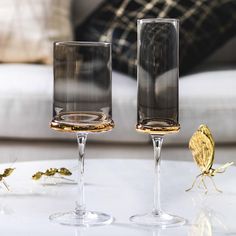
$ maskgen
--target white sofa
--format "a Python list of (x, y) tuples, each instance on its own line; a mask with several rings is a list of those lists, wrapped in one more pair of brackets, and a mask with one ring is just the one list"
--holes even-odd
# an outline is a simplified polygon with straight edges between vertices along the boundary
[[(20, 139), (71, 139), (75, 138), (69, 134), (60, 133), (50, 130), (49, 123), (52, 117), (53, 77), (52, 66), (25, 64), (0, 64), (0, 102), (1, 108), (0, 110), (1, 138)], [(236, 114), (236, 69), (227, 69), (221, 70), (217, 69), (212, 71), (197, 72), (180, 78), (180, 114), (181, 132), (177, 135), (172, 135), (168, 136), (168, 143), (187, 143), (195, 129), (202, 123), (206, 123), (210, 127), (217, 142), (224, 143), (232, 143), (236, 141), (236, 129), (234, 125)], [(150, 140), (147, 135), (137, 133), (135, 130), (136, 116), (136, 80), (127, 76), (114, 71), (113, 74), (113, 117), (117, 127), (111, 132), (98, 135), (91, 135), (90, 140), (96, 140), (114, 142), (144, 142)]]
[[(222, 143), (232, 143), (236, 141), (236, 127), (234, 123), (236, 115), (236, 39), (229, 42), (222, 48), (209, 58), (191, 74), (180, 78), (180, 116), (181, 132), (177, 135), (170, 135), (167, 139), (168, 143), (186, 144), (193, 133), (201, 123), (205, 123), (210, 127), (217, 142)], [(74, 135), (61, 133), (50, 130), (49, 123), (52, 117), (53, 77), (52, 66), (31, 64), (0, 64), (0, 122), (1, 126), (0, 133), (0, 139), (44, 139), (48, 140), (67, 139), (74, 139)], [(124, 142), (141, 143), (150, 141), (148, 135), (140, 134), (135, 131), (136, 117), (136, 80), (130, 77), (113, 71), (113, 116), (116, 126), (112, 132), (96, 135), (91, 135), (89, 140), (115, 142)], [(81, 16), (78, 21), (82, 21), (95, 7), (100, 1), (89, 0), (85, 1), (77, 1), (77, 15)]]

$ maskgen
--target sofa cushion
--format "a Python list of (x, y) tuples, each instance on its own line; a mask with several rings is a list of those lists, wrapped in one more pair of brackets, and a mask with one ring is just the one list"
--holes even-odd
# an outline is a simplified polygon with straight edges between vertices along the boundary
[(72, 30), (70, 20), (71, 0), (64, 1), (58, 0), (34, 0), (36, 1), (26, 0), (22, 1), (16, 0), (0, 0), (0, 7), (0, 62), (37, 62), (50, 63), (52, 60), (52, 42), (56, 40), (72, 40)]
[(136, 66), (135, 68), (137, 47), (136, 44), (136, 20), (139, 18), (154, 18), (159, 17), (168, 18), (168, 17), (180, 19), (180, 72), (184, 73), (188, 71), (209, 55), (216, 49), (224, 43), (235, 34), (235, 17), (236, 5), (235, 0), (203, 1), (188, 0), (168, 1), (149, 1), (145, 0), (139, 1), (135, 0), (127, 1), (126, 0), (112, 1), (106, 0), (84, 23), (77, 28), (77, 40), (100, 41), (112, 41), (113, 45), (113, 67), (118, 70), (136, 77)]
[(197, 73), (183, 77), (180, 80), (179, 98), (180, 106), (180, 118), (181, 130), (179, 134), (174, 136), (169, 135), (167, 140), (171, 143), (187, 143), (192, 135), (197, 129), (200, 124), (207, 124), (211, 131), (216, 142), (221, 143), (235, 143), (236, 139), (236, 128), (234, 124), (235, 123), (236, 109), (236, 94), (235, 90), (236, 86), (236, 68), (233, 70), (219, 70), (219, 68), (214, 71), (208, 71)]
[[(49, 124), (52, 118), (53, 82), (53, 74), (51, 66), (41, 65), (17, 64), (0, 64), (0, 105), (0, 123), (1, 125), (0, 138), (17, 138), (40, 139), (74, 139), (74, 134), (62, 133), (54, 131), (49, 128)], [(175, 135), (165, 135), (166, 143), (177, 143), (186, 144), (195, 130), (203, 123), (207, 124), (211, 130), (216, 141), (222, 143), (235, 142), (236, 138), (236, 128), (234, 124), (236, 113), (236, 70), (226, 70), (197, 73), (180, 78), (180, 116), (181, 132)], [(90, 135), (89, 140), (97, 141), (118, 142), (138, 142), (142, 143), (149, 140), (149, 135), (142, 134), (135, 132), (136, 116), (136, 81), (125, 75), (113, 71), (113, 116), (116, 126), (113, 131), (97, 135)]]
[[(0, 138), (57, 139), (75, 139), (74, 134), (62, 133), (54, 131), (49, 128), (49, 124), (52, 118), (53, 86), (53, 75), (52, 66), (43, 65), (17, 64), (0, 64), (0, 83), (5, 86), (0, 86), (0, 124), (2, 124)], [(129, 77), (113, 72), (113, 118), (115, 122), (115, 127), (113, 131), (105, 133), (100, 133), (99, 135), (93, 134), (89, 135), (89, 140), (99, 141), (130, 142), (144, 142), (149, 140), (148, 136), (140, 134), (135, 131), (136, 117), (136, 81)]]

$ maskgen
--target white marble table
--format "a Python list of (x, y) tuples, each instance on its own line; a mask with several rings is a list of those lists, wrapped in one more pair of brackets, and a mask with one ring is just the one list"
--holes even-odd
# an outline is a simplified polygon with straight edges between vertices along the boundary
[[(131, 215), (138, 213), (144, 213), (152, 209), (153, 160), (131, 159), (86, 159), (86, 196), (87, 208), (112, 214), (117, 220), (111, 225), (86, 229), (54, 224), (47, 219), (51, 213), (73, 209), (76, 198), (76, 185), (60, 185), (44, 186), (31, 180), (30, 176), (37, 170), (44, 170), (50, 167), (67, 167), (73, 170), (76, 165), (76, 160), (66, 160), (17, 162), (13, 165), (16, 169), (11, 176), (6, 179), (12, 190), (8, 192), (3, 188), (0, 189), (0, 235), (35, 236), (49, 235), (64, 236), (72, 235), (77, 236), (90, 236), (94, 235), (113, 236), (127, 235), (132, 236), (165, 236), (169, 235), (182, 236), (203, 236), (236, 235), (236, 167), (232, 166), (226, 172), (215, 177), (215, 181), (218, 187), (223, 190), (222, 195), (211, 190), (207, 196), (200, 190), (196, 189), (186, 194), (185, 189), (190, 186), (194, 177), (199, 173), (193, 162), (173, 161), (162, 161), (162, 207), (168, 212), (182, 216), (188, 220), (188, 224), (182, 227), (161, 230), (142, 228), (131, 224), (128, 219)], [(9, 166), (11, 164), (1, 164), (0, 171)]]

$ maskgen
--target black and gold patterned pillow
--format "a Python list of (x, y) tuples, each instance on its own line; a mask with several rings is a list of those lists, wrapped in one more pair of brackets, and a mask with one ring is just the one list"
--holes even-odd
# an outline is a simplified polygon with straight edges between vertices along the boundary
[(76, 29), (76, 37), (78, 40), (99, 41), (112, 41), (113, 45), (113, 68), (117, 70), (131, 75), (136, 77), (136, 51), (137, 47), (136, 40), (137, 40), (136, 23), (137, 19), (144, 18), (176, 18), (180, 20), (180, 73), (185, 73), (190, 70), (193, 66), (197, 65), (205, 58), (234, 35), (236, 34), (236, 0), (105, 0), (98, 8), (83, 24)]

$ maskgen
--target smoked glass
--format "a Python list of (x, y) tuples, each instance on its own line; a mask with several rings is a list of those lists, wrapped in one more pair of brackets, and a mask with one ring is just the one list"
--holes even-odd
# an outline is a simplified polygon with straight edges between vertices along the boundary
[(153, 210), (149, 213), (141, 215), (130, 216), (130, 220), (135, 223), (146, 226), (168, 227), (173, 226), (182, 225), (186, 222), (183, 218), (165, 213), (161, 208), (160, 199), (160, 165), (161, 149), (164, 135), (177, 132), (180, 128), (178, 117), (178, 81), (179, 67), (178, 63), (179, 43), (179, 28), (178, 20), (174, 19), (160, 19), (144, 19), (138, 20), (137, 63), (138, 100), (137, 115), (137, 121), (136, 130), (145, 133), (152, 135), (151, 136), (154, 148), (154, 159), (155, 163), (154, 168), (155, 177), (154, 190), (154, 199)]
[(54, 42), (54, 81), (53, 118), (51, 124), (51, 128), (58, 131), (69, 132), (74, 132), (77, 138), (78, 146), (79, 177), (78, 182), (78, 198), (75, 209), (69, 212), (57, 213), (50, 216), (50, 220), (63, 224), (81, 226), (91, 226), (107, 224), (113, 222), (113, 217), (107, 214), (99, 212), (89, 211), (85, 208), (84, 187), (84, 162), (85, 146), (88, 134), (109, 131), (114, 127), (114, 123), (112, 119), (111, 67), (111, 44), (99, 42)]

